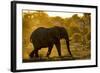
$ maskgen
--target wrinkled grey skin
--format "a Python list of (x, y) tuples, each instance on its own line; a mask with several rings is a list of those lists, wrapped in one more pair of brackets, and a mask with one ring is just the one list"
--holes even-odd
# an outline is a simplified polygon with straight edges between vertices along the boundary
[(34, 49), (30, 54), (30, 58), (34, 57), (38, 57), (38, 52), (41, 48), (45, 48), (48, 47), (47, 57), (49, 57), (50, 54), (53, 47), (53, 45), (55, 45), (57, 49), (59, 57), (60, 55), (61, 57), (61, 48), (60, 39), (65, 39), (66, 41), (67, 48), (70, 55), (72, 56), (70, 49), (69, 39), (68, 34), (65, 28), (64, 27), (54, 26), (56, 27), (48, 28), (40, 27), (36, 29), (36, 30), (32, 32), (30, 39), (30, 40), (34, 47)]

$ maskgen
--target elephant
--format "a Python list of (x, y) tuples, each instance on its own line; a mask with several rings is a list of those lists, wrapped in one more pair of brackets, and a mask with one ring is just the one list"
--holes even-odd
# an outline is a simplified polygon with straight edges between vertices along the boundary
[(37, 57), (39, 57), (38, 52), (41, 48), (48, 48), (48, 53), (47, 51), (46, 57), (50, 57), (49, 56), (53, 47), (53, 45), (55, 45), (57, 49), (58, 53), (58, 54), (61, 58), (61, 46), (60, 41), (61, 39), (65, 39), (66, 43), (66, 46), (71, 57), (72, 55), (70, 49), (69, 45), (70, 47), (69, 40), (70, 42), (69, 37), (67, 31), (64, 27), (59, 26), (55, 26), (53, 27), (48, 28), (42, 27), (40, 27), (33, 31), (30, 37), (30, 41), (34, 47), (34, 50), (29, 54), (30, 58)]

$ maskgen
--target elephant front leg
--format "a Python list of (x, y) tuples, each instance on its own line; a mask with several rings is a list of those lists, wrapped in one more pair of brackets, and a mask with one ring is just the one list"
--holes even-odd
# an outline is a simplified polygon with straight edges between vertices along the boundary
[(38, 52), (38, 50), (35, 50), (34, 53), (35, 53), (35, 57), (39, 57)]
[(55, 42), (55, 45), (57, 49), (58, 53), (58, 54), (61, 58), (61, 45), (59, 40)]
[(48, 48), (47, 56), (48, 58), (50, 54), (53, 47), (53, 45), (50, 45)]

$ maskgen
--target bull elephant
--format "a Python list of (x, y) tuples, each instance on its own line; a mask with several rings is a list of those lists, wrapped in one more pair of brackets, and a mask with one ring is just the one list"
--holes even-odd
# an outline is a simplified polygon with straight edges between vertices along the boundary
[(67, 48), (70, 55), (72, 56), (70, 49), (69, 38), (68, 34), (65, 28), (64, 27), (54, 26), (55, 27), (48, 28), (40, 27), (38, 28), (34, 31), (32, 33), (30, 37), (30, 40), (34, 47), (34, 50), (30, 53), (29, 57), (30, 55), (30, 58), (35, 57), (40, 57), (38, 55), (38, 51), (42, 48), (46, 48), (47, 46), (48, 50), (47, 55), (45, 56), (49, 57), (50, 54), (53, 47), (53, 45), (55, 45), (57, 49), (59, 57), (60, 55), (61, 57), (61, 48), (60, 39), (65, 39), (66, 41)]

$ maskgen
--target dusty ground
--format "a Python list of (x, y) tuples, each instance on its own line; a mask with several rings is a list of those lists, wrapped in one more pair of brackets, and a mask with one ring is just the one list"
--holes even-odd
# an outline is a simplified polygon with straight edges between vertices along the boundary
[(85, 44), (85, 46), (77, 44), (71, 44), (70, 48), (72, 49), (70, 49), (73, 56), (73, 57), (70, 56), (67, 50), (66, 45), (65, 43), (60, 43), (62, 44), (61, 47), (61, 52), (62, 56), (60, 57), (59, 58), (58, 53), (55, 46), (53, 48), (49, 57), (46, 57), (46, 56), (48, 49), (49, 48), (42, 48), (39, 52), (39, 58), (33, 57), (31, 60), (29, 57), (29, 53), (32, 51), (28, 52), (29, 50), (27, 52), (27, 57), (23, 59), (23, 61), (24, 63), (29, 62), (35, 62), (48, 61), (60, 61), (67, 60), (65, 61), (70, 60), (81, 60), (90, 59), (91, 55), (91, 53), (89, 52), (91, 52), (90, 48), (86, 47), (89, 45), (86, 46)]

